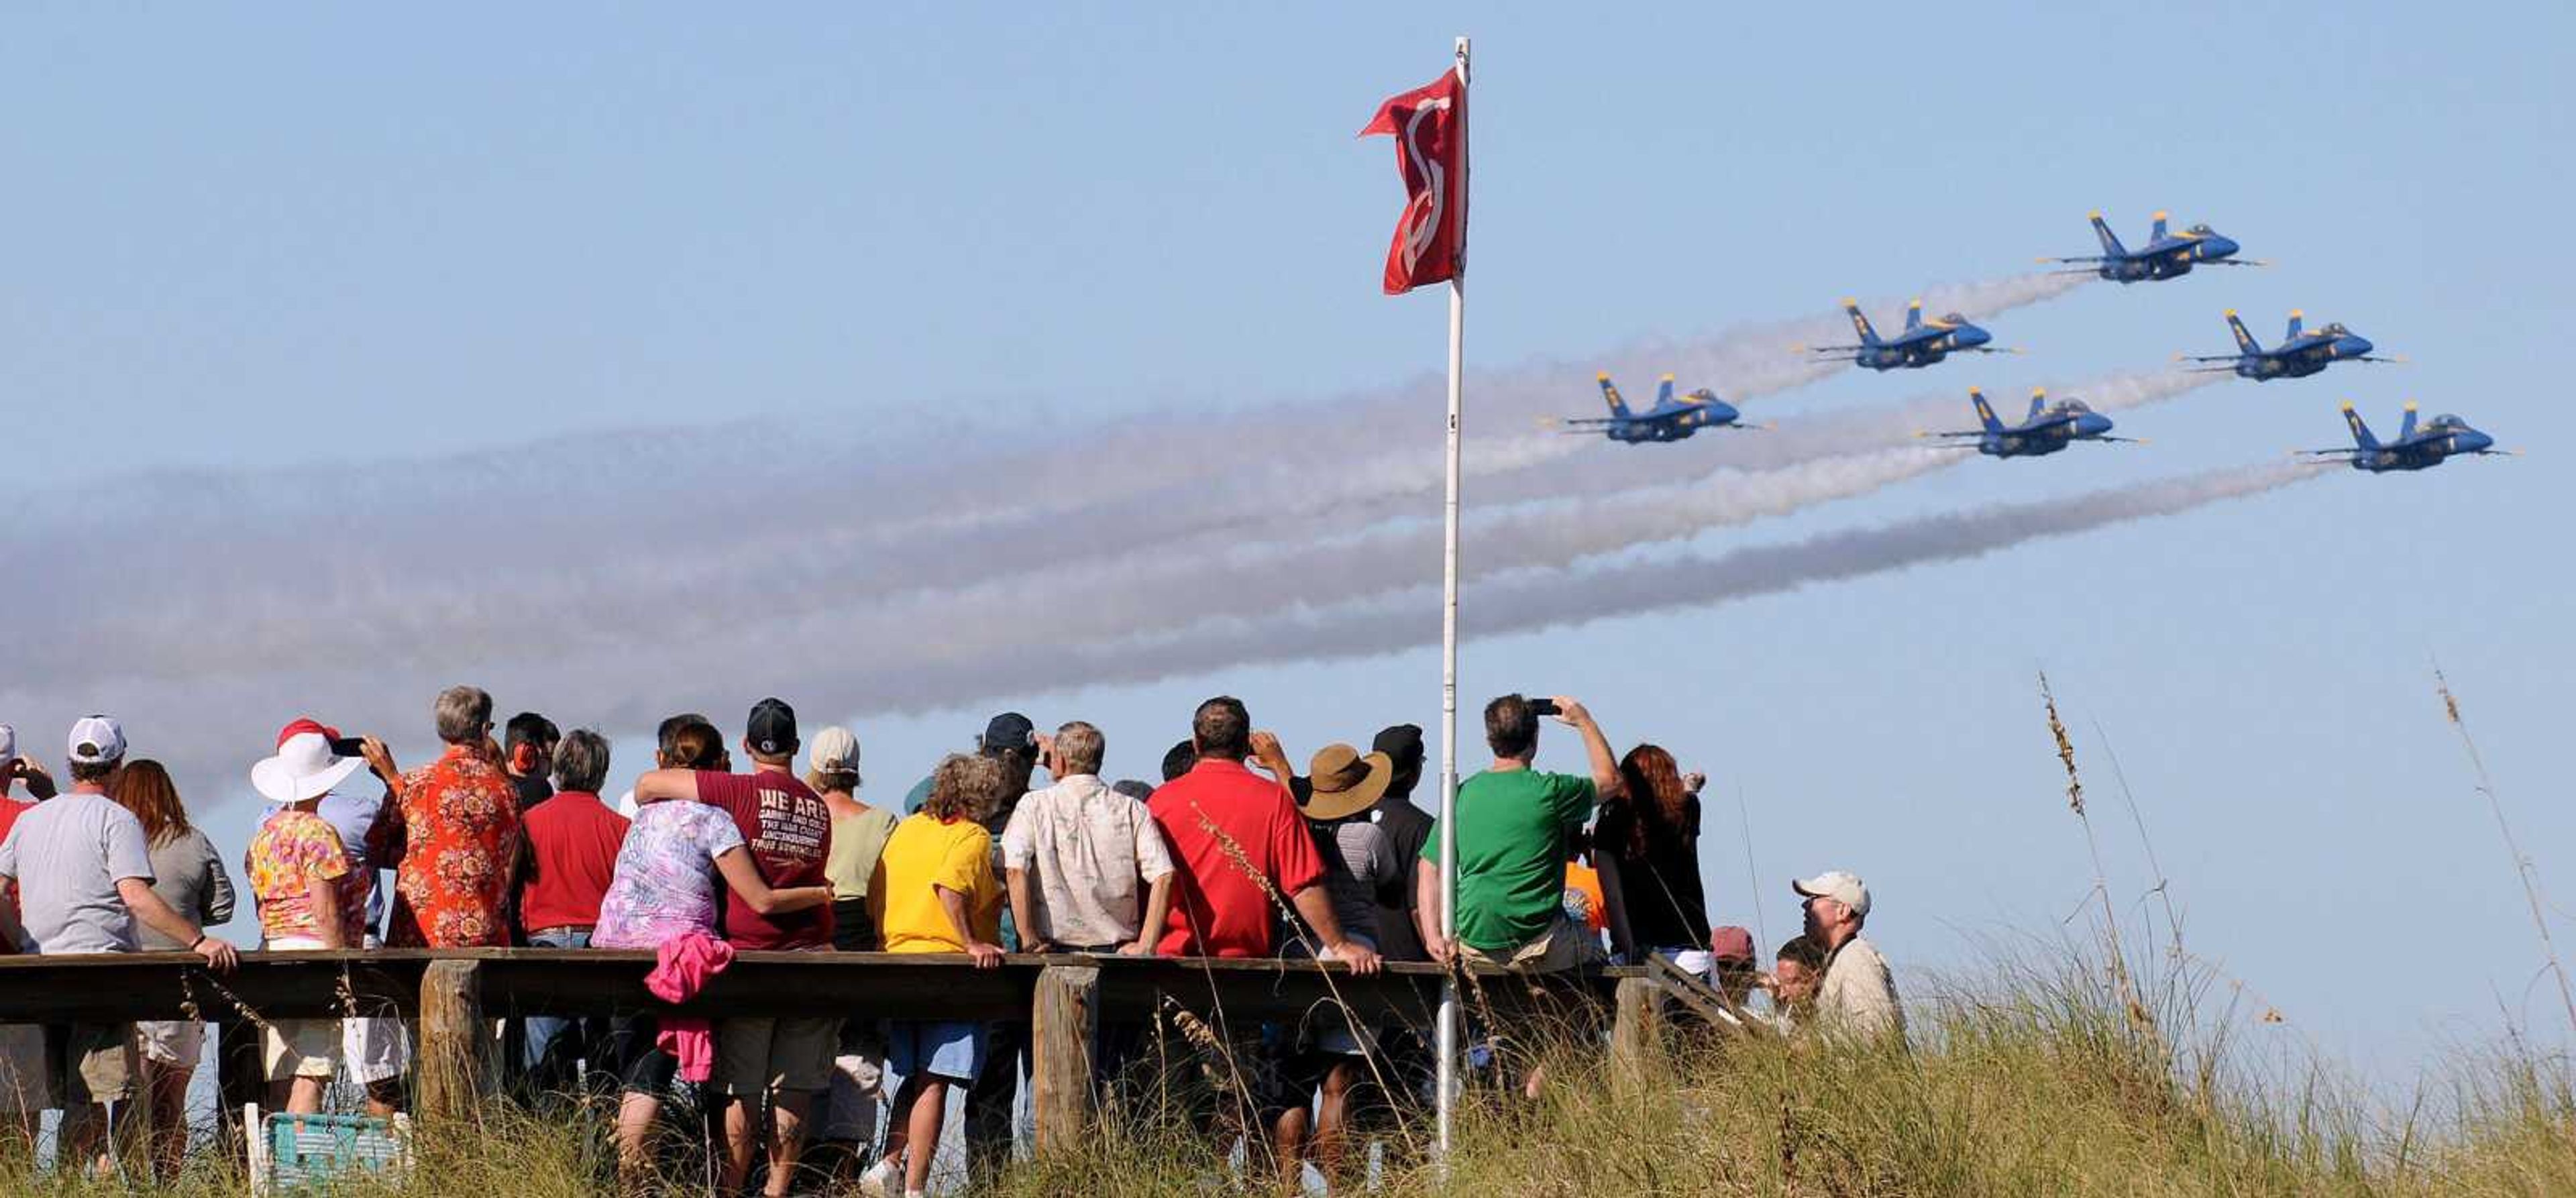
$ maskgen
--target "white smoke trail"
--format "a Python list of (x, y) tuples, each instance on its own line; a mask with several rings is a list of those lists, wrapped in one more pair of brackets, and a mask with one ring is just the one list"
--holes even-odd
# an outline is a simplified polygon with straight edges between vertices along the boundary
[[(179, 473), (128, 479), (95, 500), (30, 494), (0, 541), (8, 561), (43, 563), (50, 585), (23, 593), (22, 625), (47, 632), (0, 648), (0, 676), (35, 684), (57, 676), (173, 677), (184, 668), (229, 669), (356, 656), (431, 664), (461, 656), (551, 652), (565, 641), (680, 635), (726, 620), (756, 574), (768, 601), (802, 612), (872, 596), (938, 591), (1093, 558), (1104, 544), (1139, 555), (1262, 539), (1313, 540), (1396, 516), (1436, 514), (1438, 401), (1430, 383), (1320, 406), (1272, 409), (1211, 420), (1133, 422), (1087, 436), (1062, 450), (942, 448), (942, 462), (879, 448), (836, 470), (837, 453), (799, 452), (792, 430), (765, 425), (559, 439), (511, 452), (381, 464), (359, 472)], [(1554, 469), (1585, 440), (1532, 434), (1529, 418), (1582, 402), (1593, 391), (1588, 370), (1540, 363), (1477, 378), (1478, 430), (1468, 449), (1480, 505), (1674, 483), (1705, 469), (1696, 454), (1649, 447), (1612, 470)], [(1800, 359), (1790, 346), (1840, 327), (1840, 316), (1822, 315), (1620, 351), (1619, 361), (1674, 366), (1739, 398), (1847, 369)], [(1830, 424), (1734, 441), (1732, 462), (1754, 469), (1875, 445), (1880, 428)], [(2034, 275), (1930, 291), (1927, 304), (1979, 316), (2060, 295), (2081, 278)]]
[[(1369, 655), (1425, 643), (1438, 632), (1434, 580), (1408, 573), (1411, 585), (1358, 600), (1347, 580), (1423, 554), (1355, 554), (1347, 574), (1253, 562), (1205, 561), (1189, 575), (1152, 581), (1131, 595), (996, 586), (870, 611), (742, 621), (705, 633), (640, 646), (571, 647), (547, 658), (455, 659), (442, 668), (354, 661), (319, 667), (307, 661), (233, 676), (199, 676), (138, 686), (104, 685), (70, 696), (0, 688), (0, 710), (114, 711), (129, 718), (141, 748), (201, 777), (227, 774), (219, 762), (254, 758), (270, 730), (298, 714), (315, 713), (349, 726), (389, 730), (425, 727), (429, 694), (467, 677), (493, 690), (506, 706), (530, 706), (582, 721), (637, 729), (673, 709), (729, 710), (773, 690), (825, 711), (862, 713), (926, 709), (974, 700), (1154, 679), (1260, 662)], [(2029, 539), (2057, 536), (2261, 492), (2319, 473), (2312, 465), (2291, 464), (2213, 472), (2064, 499), (1948, 513), (1728, 554), (1569, 572), (1545, 566), (1594, 546), (1545, 540), (1547, 526), (1533, 526), (1531, 540), (1496, 536), (1497, 557), (1470, 588), (1469, 631), (1486, 635), (1699, 604), (1916, 564), (1975, 556)], [(1695, 527), (1688, 514), (1646, 507), (1674, 533)], [(1909, 449), (1852, 468), (1902, 469)]]

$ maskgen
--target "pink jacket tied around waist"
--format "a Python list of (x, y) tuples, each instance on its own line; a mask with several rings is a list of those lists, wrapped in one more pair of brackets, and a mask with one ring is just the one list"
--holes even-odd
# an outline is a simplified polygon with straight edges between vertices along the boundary
[[(704, 933), (693, 932), (665, 941), (659, 948), (657, 966), (646, 977), (647, 988), (655, 997), (674, 1004), (686, 1002), (732, 962), (735, 953), (729, 943)], [(713, 1072), (714, 1048), (709, 1021), (703, 1018), (664, 1013), (659, 1019), (656, 1047), (677, 1059), (679, 1078), (694, 1083), (708, 1081)]]

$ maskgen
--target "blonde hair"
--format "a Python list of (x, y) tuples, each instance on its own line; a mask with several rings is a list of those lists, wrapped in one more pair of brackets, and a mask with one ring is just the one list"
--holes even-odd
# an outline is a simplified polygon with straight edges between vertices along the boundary
[(982, 823), (998, 811), (1004, 798), (1006, 779), (999, 761), (978, 755), (952, 754), (941, 761), (934, 771), (931, 791), (920, 810), (939, 820), (966, 819)]

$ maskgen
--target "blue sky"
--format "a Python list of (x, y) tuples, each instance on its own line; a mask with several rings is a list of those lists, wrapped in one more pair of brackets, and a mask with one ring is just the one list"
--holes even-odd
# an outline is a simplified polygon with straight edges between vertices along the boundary
[[(1952, 564), (1729, 604), (1471, 643), (1462, 691), (1567, 690), (1590, 699), (1615, 739), (1664, 742), (1747, 802), (1769, 941), (1788, 934), (1790, 872), (1854, 868), (1880, 893), (1873, 934), (1909, 970), (1963, 965), (1996, 933), (2053, 934), (2090, 884), (2033, 691), (2045, 666), (2075, 729), (2123, 905), (2147, 883), (2093, 727), (2119, 749), (2198, 949), (2220, 959), (2331, 1051), (2401, 1084), (2444, 1044), (2493, 1036), (2500, 1007), (2548, 1024), (2525, 990), (2540, 959), (2508, 861), (2432, 692), (2428, 657), (2441, 656), (2542, 876), (2576, 881), (2545, 748), (2576, 646), (2566, 629), (2569, 416), (2548, 367), (2566, 324), (2569, 95), (2556, 59), (2576, 14), (2542, 5), (2496, 25), (2395, 5), (2279, 9), (2187, 4), (2159, 8), (1639, 9), (1610, 18), (1558, 8), (1036, 13), (990, 5), (904, 11), (574, 6), (430, 14), (19, 8), (0, 39), (0, 221), (15, 233), (0, 288), (5, 494), (57, 504), (142, 472), (271, 470), (382, 483), (411, 459), (561, 435), (781, 417), (773, 449), (796, 470), (832, 471), (807, 441), (1013, 437), (1083, 454), (1087, 428), (1143, 413), (1180, 422), (1263, 403), (1314, 403), (1438, 370), (1441, 301), (1377, 295), (1378, 262), (1400, 197), (1385, 142), (1352, 139), (1380, 97), (1430, 79), (1459, 31), (1477, 46), (1471, 364), (1586, 360), (1615, 346), (2026, 270), (2033, 255), (2086, 253), (2097, 206), (2134, 242), (2154, 209), (2214, 224), (2278, 266), (2123, 289), (2099, 284), (1989, 323), (2031, 355), (1825, 382), (1751, 402), (1764, 420), (1981, 386), (1999, 395), (2224, 348), (2226, 307), (2271, 338), (2288, 308), (2347, 323), (2414, 364), (2211, 389), (2122, 418), (2153, 447), (1962, 467), (1859, 500), (1699, 537), (1696, 552), (2257, 460), (2339, 439), (2334, 402), (2353, 398), (2385, 429), (2403, 398), (2464, 414), (2531, 458), (2466, 462), (2420, 477), (2335, 476), (2245, 501)], [(1437, 655), (1435, 651), (997, 700), (1108, 728), (1115, 771), (1144, 775), (1206, 693), (1238, 692), (1299, 751), (1437, 713)], [(990, 706), (859, 723), (877, 785), (892, 790), (978, 730)], [(1757, 921), (1727, 801), (1706, 861), (1720, 919)], [(491, 513), (503, 569), (547, 567)], [(698, 701), (729, 719), (759, 693), (749, 680)], [(210, 822), (241, 843), (247, 804), (226, 796)], [(1621, 471), (1607, 445), (1563, 469)], [(45, 565), (20, 561), (11, 588), (42, 587)], [(137, 563), (138, 585), (188, 588)]]

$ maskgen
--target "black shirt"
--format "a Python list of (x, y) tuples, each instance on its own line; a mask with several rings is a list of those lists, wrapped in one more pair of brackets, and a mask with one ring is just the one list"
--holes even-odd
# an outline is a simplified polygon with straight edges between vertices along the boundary
[[(1617, 859), (1620, 892), (1635, 950), (1640, 953), (1679, 946), (1705, 949), (1711, 932), (1696, 849), (1701, 819), (1699, 798), (1691, 796), (1686, 801), (1682, 828), (1671, 827), (1654, 810), (1635, 807), (1625, 798), (1601, 805), (1593, 840), (1596, 860), (1607, 854)], [(1630, 829), (1641, 818), (1645, 821), (1646, 851), (1642, 857), (1630, 856)]]
[(541, 775), (512, 776), (511, 781), (517, 793), (519, 807), (522, 814), (534, 806), (552, 797), (554, 790), (547, 778)]
[[(1382, 797), (1370, 815), (1393, 846), (1398, 860), (1414, 869), (1433, 827), (1434, 819), (1415, 805), (1408, 796), (1390, 793)], [(1380, 906), (1378, 949), (1384, 960), (1425, 962), (1430, 959), (1414, 922), (1416, 887), (1410, 874), (1402, 883), (1400, 903)]]

